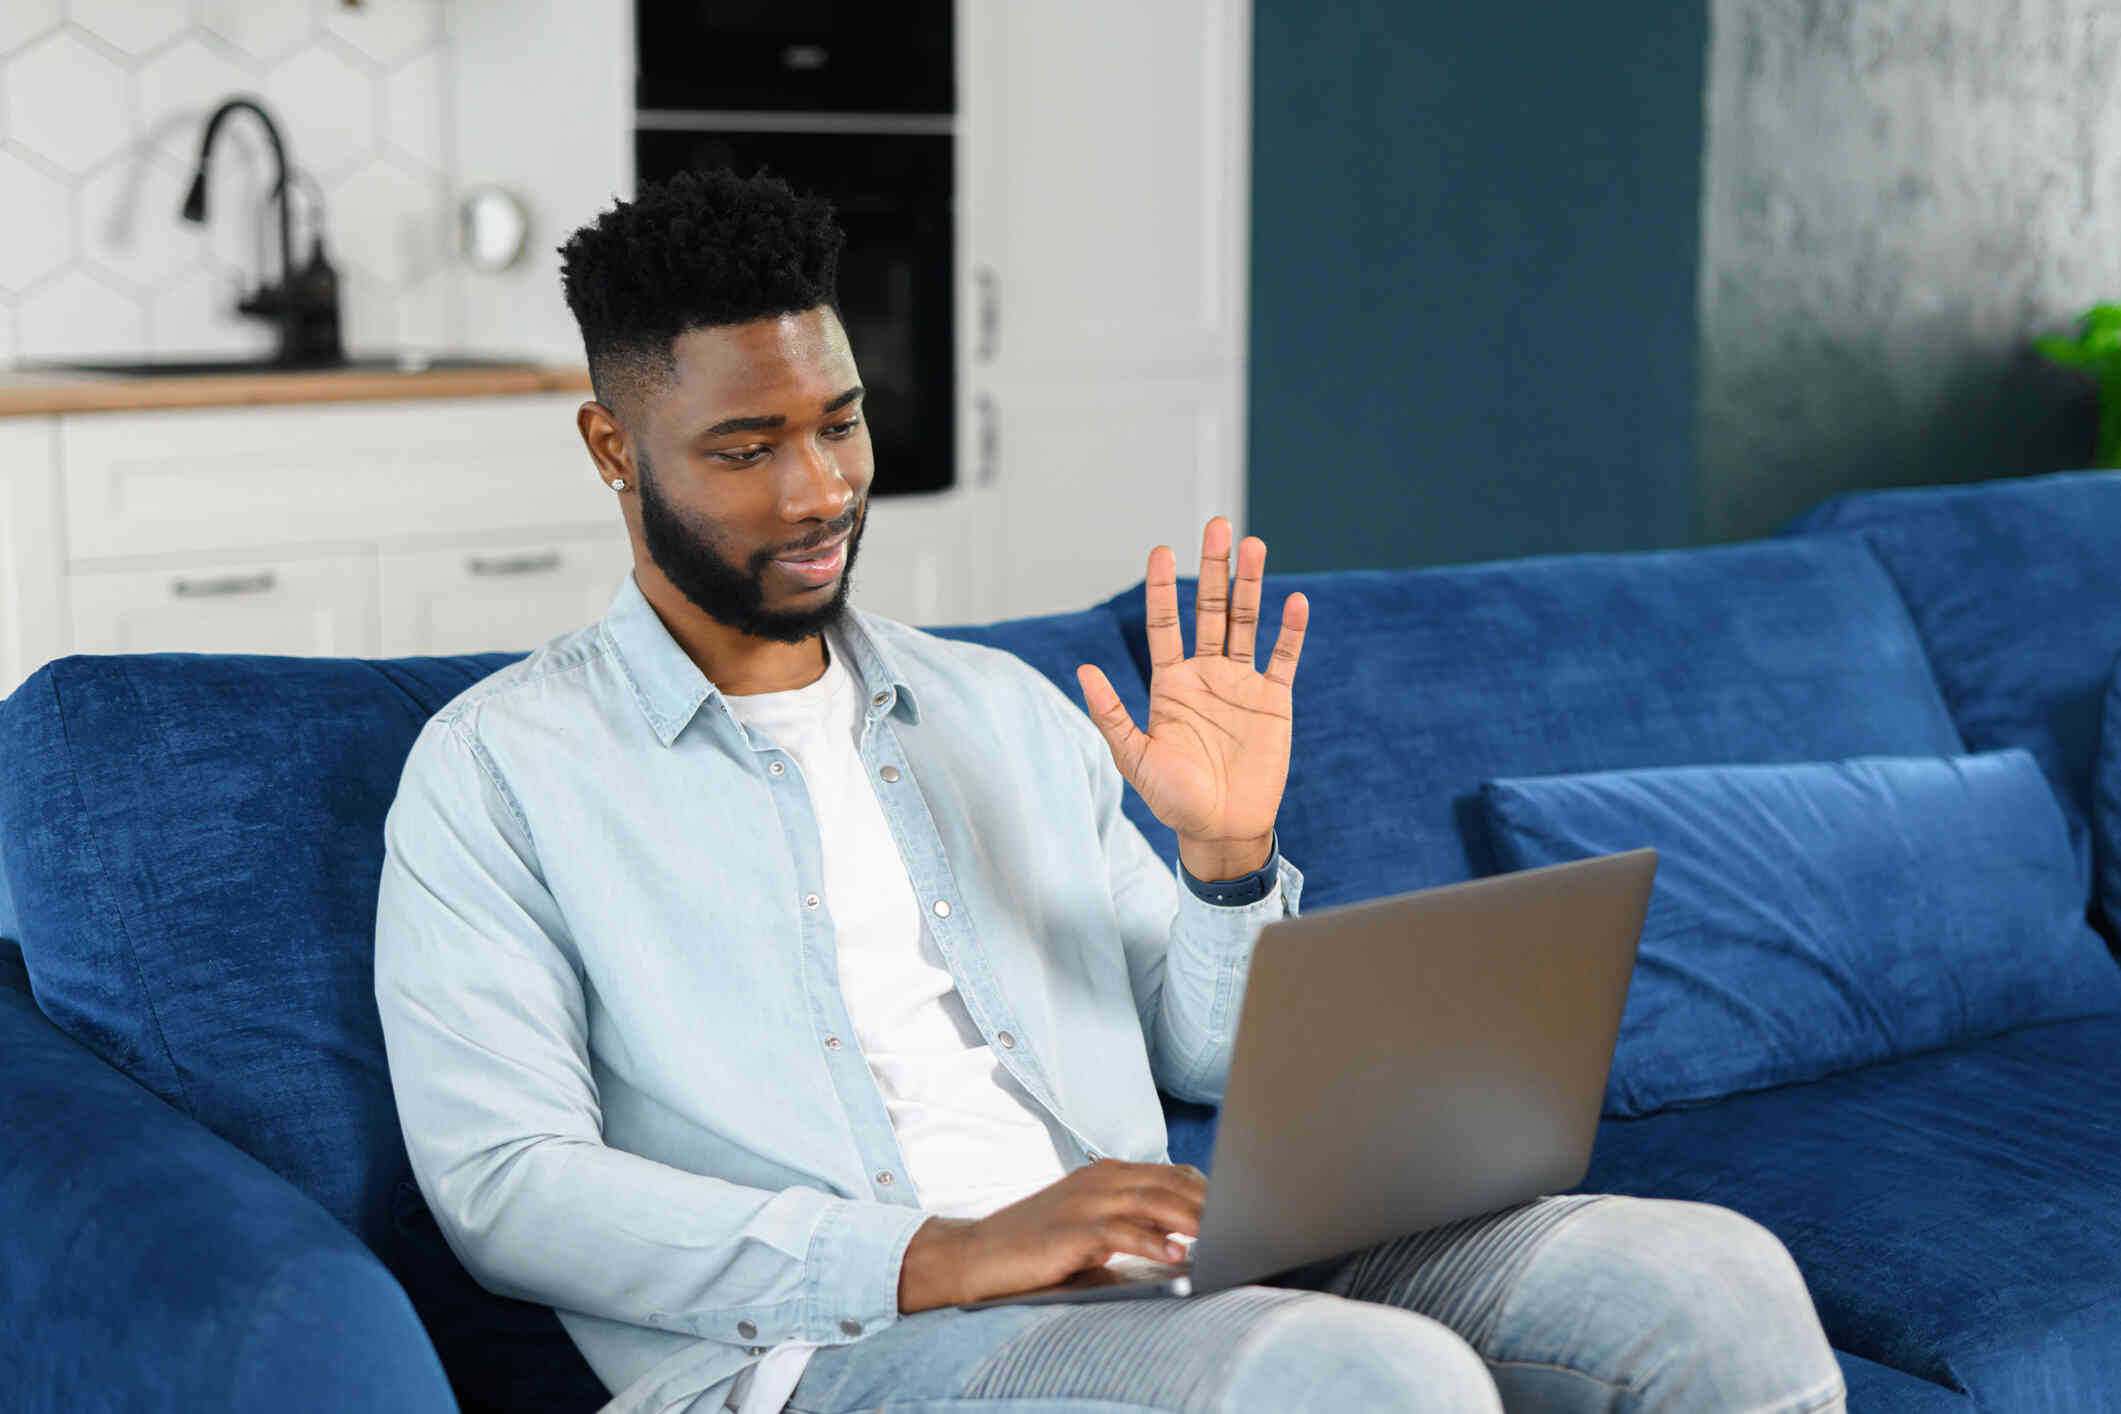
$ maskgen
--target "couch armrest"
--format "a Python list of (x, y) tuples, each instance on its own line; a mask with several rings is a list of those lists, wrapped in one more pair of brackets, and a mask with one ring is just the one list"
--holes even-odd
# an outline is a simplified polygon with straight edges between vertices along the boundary
[(456, 1414), (456, 1404), (430, 1341), (403, 1291), (373, 1254), (319, 1206), (273, 1172), (170, 1107), (51, 1025), (25, 992), (0, 985), (0, 1332), (0, 1388), (11, 1390), (9, 1408), (25, 1411), (322, 1411)]

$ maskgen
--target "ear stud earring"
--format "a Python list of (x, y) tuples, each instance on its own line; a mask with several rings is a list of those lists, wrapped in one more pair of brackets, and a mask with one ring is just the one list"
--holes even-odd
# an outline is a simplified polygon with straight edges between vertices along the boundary
[(622, 478), (612, 480), (610, 484), (615, 491), (623, 491), (628, 483)]

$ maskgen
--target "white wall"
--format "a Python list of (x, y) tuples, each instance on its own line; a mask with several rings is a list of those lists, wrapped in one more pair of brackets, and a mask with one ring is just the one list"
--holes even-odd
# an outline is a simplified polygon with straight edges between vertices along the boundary
[(233, 117), (217, 145), (208, 224), (198, 227), (178, 219), (207, 115), (219, 100), (239, 91), (261, 95), (282, 127), (291, 161), (323, 187), (329, 253), (342, 274), (342, 313), (349, 344), (445, 346), (457, 339), (456, 281), (451, 269), (441, 0), (376, 0), (359, 8), (300, 0), (8, 0), (0, 9), (0, 293), (0, 356), (28, 359), (157, 353), (252, 353), (273, 348), (272, 325), (233, 312), (238, 294), (278, 260), (276, 231), (263, 212), (271, 172), (262, 134), (249, 117)]
[[(345, 338), (352, 349), (465, 348), (579, 361), (579, 344), (558, 293), (556, 244), (618, 193), (630, 191), (630, 5), (621, 0), (362, 0), (0, 0), (0, 361), (157, 354), (264, 354), (274, 346), (272, 323), (234, 313), (241, 292), (277, 263), (277, 237), (264, 200), (271, 177), (265, 144), (251, 118), (232, 117), (217, 144), (207, 225), (178, 219), (207, 115), (220, 100), (240, 91), (261, 95), (281, 125), (292, 161), (323, 188), (329, 256), (340, 271)], [(516, 269), (486, 277), (463, 270), (453, 258), (455, 191), (481, 181), (514, 187), (530, 206), (529, 251)], [(297, 189), (297, 259), (306, 258), (307, 201)]]

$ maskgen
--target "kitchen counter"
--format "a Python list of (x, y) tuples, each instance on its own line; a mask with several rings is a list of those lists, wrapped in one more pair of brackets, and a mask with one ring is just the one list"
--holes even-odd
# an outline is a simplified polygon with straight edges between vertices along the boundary
[(0, 367), (0, 417), (88, 412), (375, 400), (427, 399), (591, 390), (584, 368), (526, 364), (518, 366), (433, 369), (417, 372), (360, 368), (293, 372), (258, 371), (224, 374), (120, 375), (59, 370)]

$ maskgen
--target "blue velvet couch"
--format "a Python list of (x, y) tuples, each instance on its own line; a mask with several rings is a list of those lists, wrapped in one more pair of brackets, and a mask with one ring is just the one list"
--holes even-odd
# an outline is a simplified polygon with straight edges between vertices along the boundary
[[(1749, 545), (1408, 571), (1275, 576), (1260, 641), (1272, 642), (1283, 595), (1301, 586), (1313, 604), (1281, 822), (1312, 910), (1522, 863), (1538, 831), (1495, 802), (1726, 786), (1718, 768), (1961, 758), (2023, 747), (2023, 757), (1980, 757), (2016, 780), (2019, 804), (1963, 830), (1925, 804), (1923, 849), (1837, 893), (1835, 870), (1872, 847), (1916, 837), (1877, 824), (1899, 805), (1781, 834), (1778, 857), (1696, 825), (1658, 886), (1715, 887), (1726, 848), (1734, 877), (1769, 866), (1861, 936), (1814, 938), (1835, 960), (1804, 955), (1837, 1001), (1773, 1014), (1774, 937), (1689, 962), (1693, 924), (1669, 913), (1631, 1000), (1587, 1189), (1717, 1201), (1774, 1229), (1798, 1259), (1848, 1376), (1856, 1410), (2121, 1411), (2121, 1011), (2106, 942), (2120, 878), (2101, 830), (2102, 720), (2121, 647), (2121, 473), (1858, 495), (1827, 503), (1779, 538)], [(299, 660), (238, 656), (71, 657), (42, 669), (0, 706), (0, 1387), (18, 1410), (592, 1410), (603, 1391), (547, 1311), (481, 1291), (455, 1262), (413, 1186), (391, 1098), (372, 994), (370, 949), (384, 810), (420, 724), (459, 691), (512, 659)], [(1146, 705), (1144, 636), (1137, 590), (1076, 614), (938, 631), (1013, 650), (1075, 696), (1074, 667), (1095, 661), (1141, 719)], [(1171, 1105), (1174, 1157), (1206, 1163), (1213, 1115)], [(1721, 1062), (1757, 1042), (1778, 1069), (1718, 1080)], [(1175, 843), (1134, 798), (1129, 813), (1168, 856)], [(1690, 877), (1677, 860), (1709, 838), (1710, 868)], [(1847, 1025), (1830, 1042), (1810, 1040), (1819, 1013)], [(1675, 1068), (1693, 1078), (1683, 1096), (1657, 1090)]]

